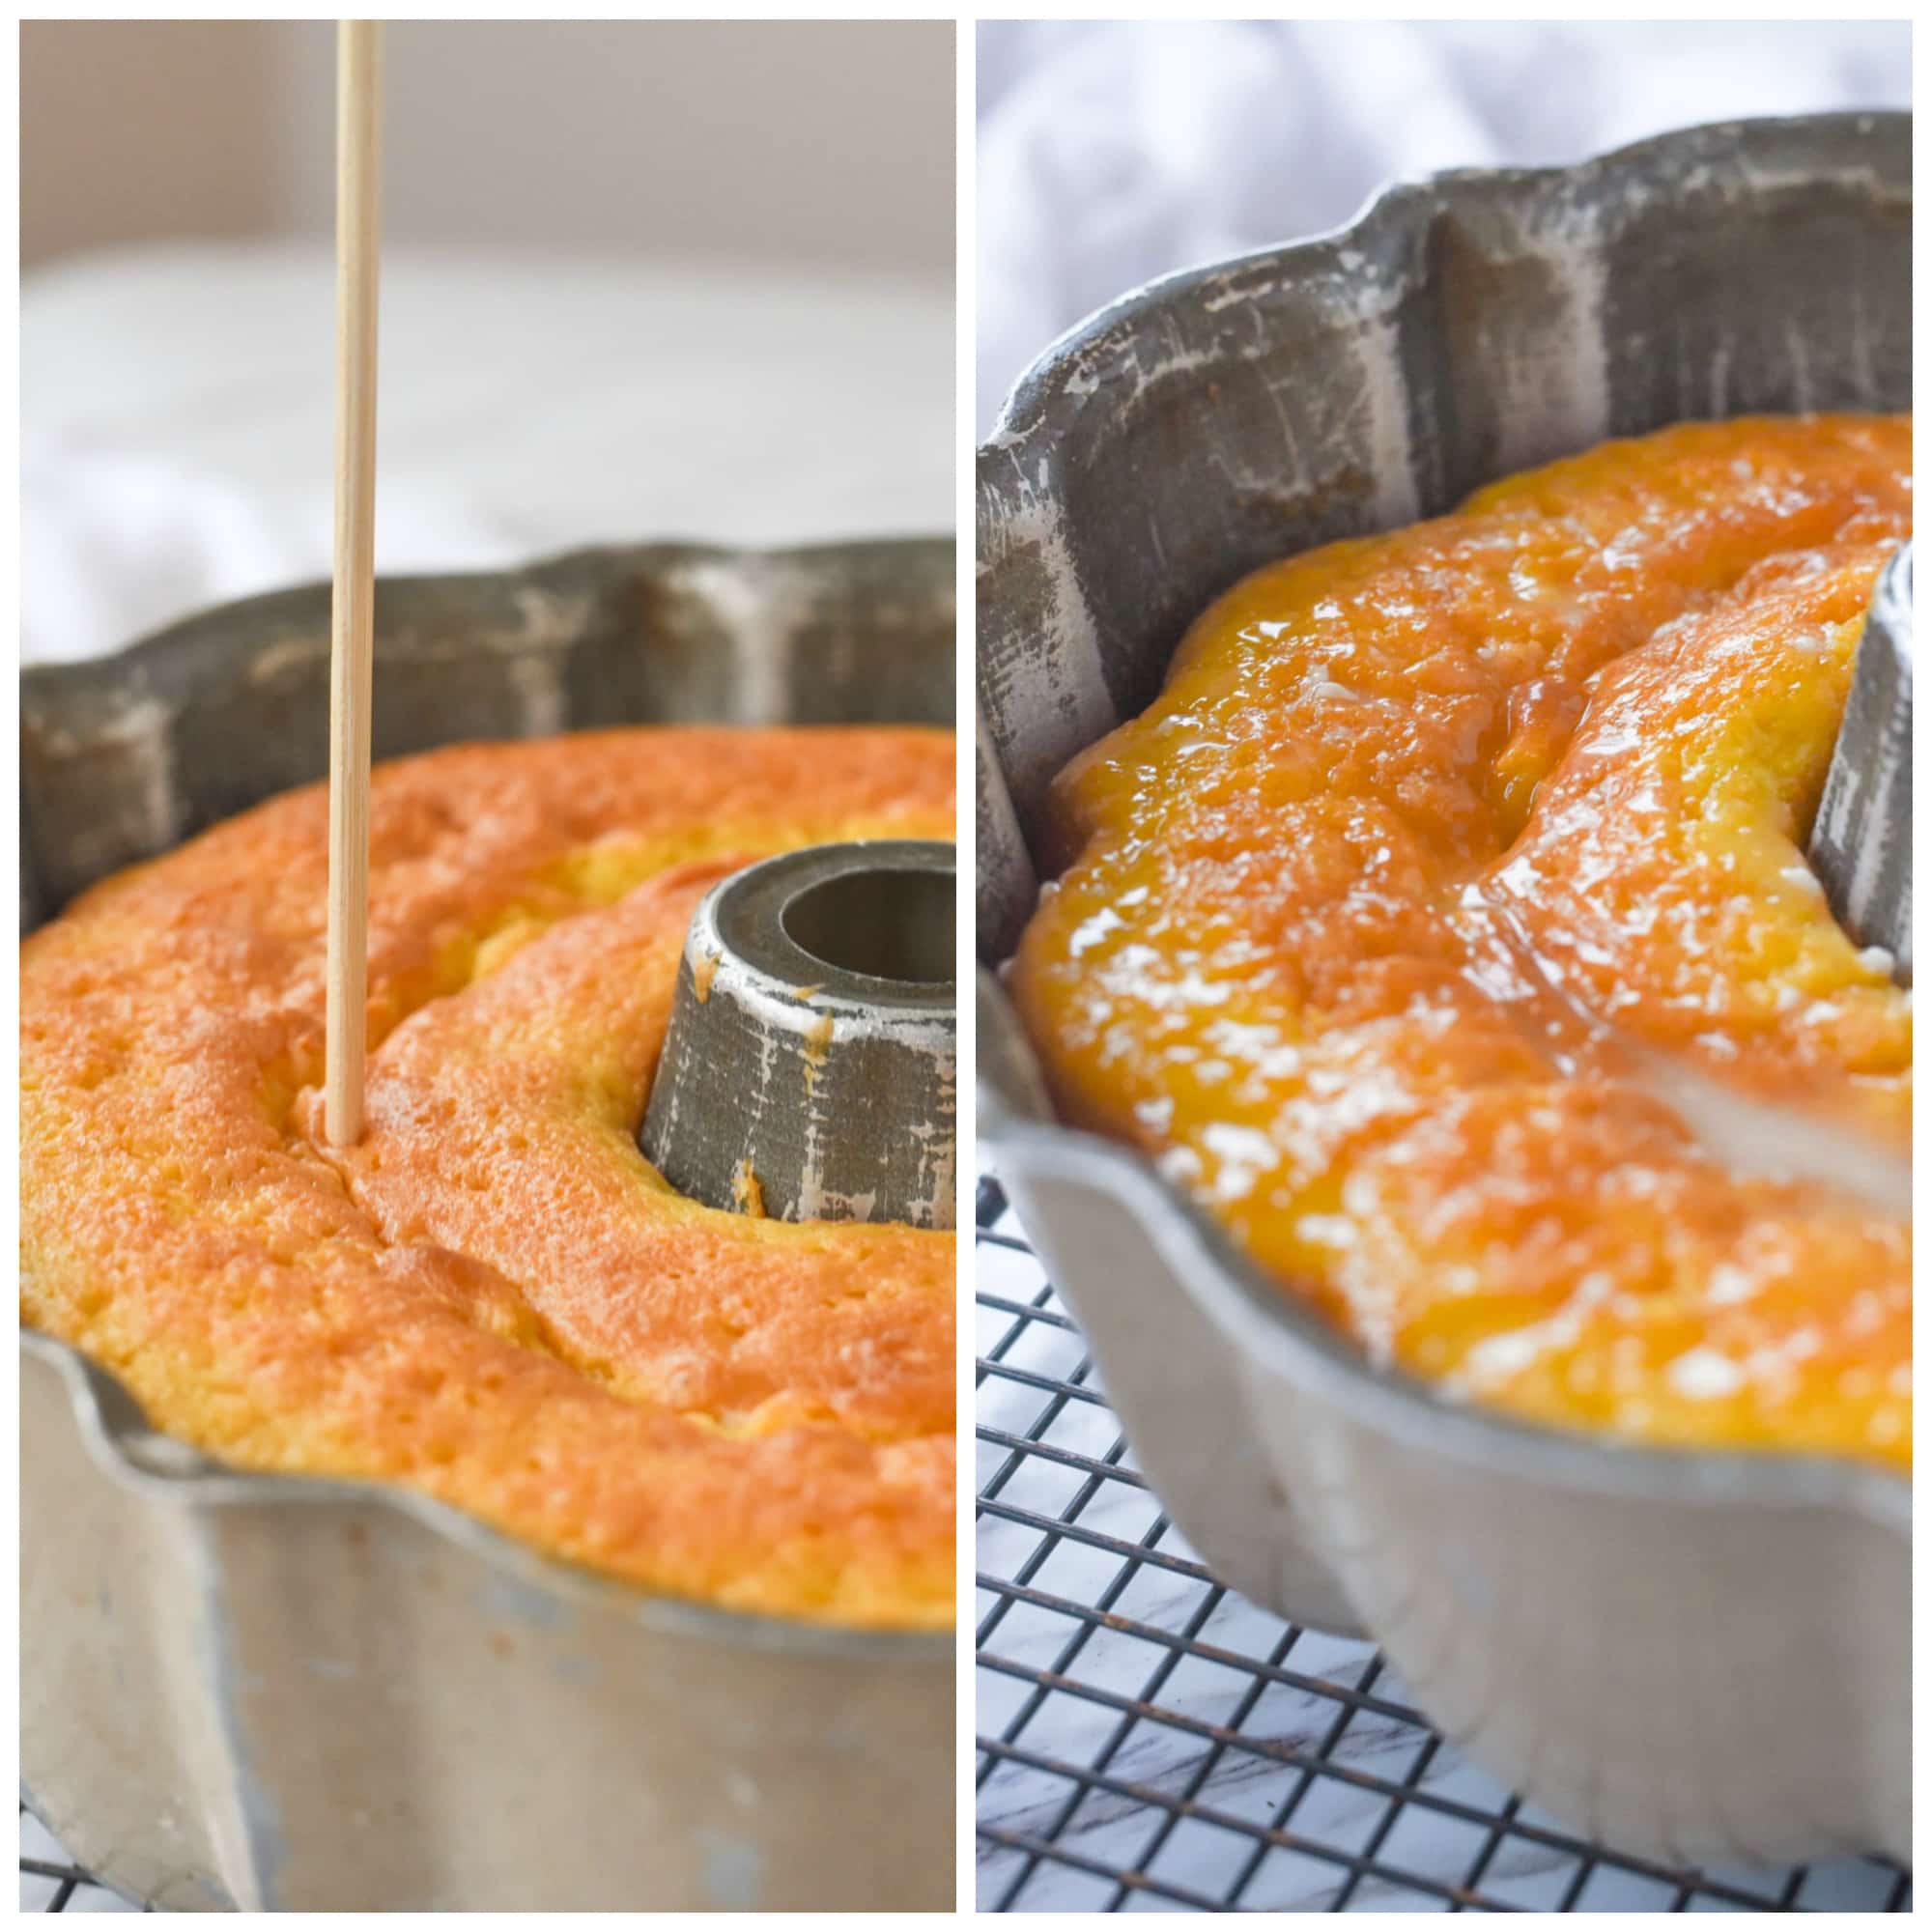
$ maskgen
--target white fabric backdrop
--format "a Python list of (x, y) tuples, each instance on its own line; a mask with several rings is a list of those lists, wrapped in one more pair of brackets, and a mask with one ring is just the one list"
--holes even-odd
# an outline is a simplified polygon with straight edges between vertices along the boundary
[[(951, 293), (920, 282), (537, 255), (401, 249), (384, 251), (376, 554), (382, 572), (497, 567), (588, 542), (677, 538), (757, 544), (951, 530), (954, 521), (954, 332)], [(203, 243), (86, 257), (27, 278), (21, 307), (22, 657), (29, 661), (103, 652), (204, 605), (328, 575), (331, 528), (333, 261), (326, 245)]]
[[(1049, 340), (1101, 303), (1155, 273), (1344, 221), (1387, 179), (1451, 165), (1564, 159), (1691, 119), (1909, 99), (1909, 30), (1900, 23), (1018, 23), (980, 29), (978, 418), (983, 432), (1012, 380)], [(385, 264), (379, 555), (384, 570), (486, 567), (593, 540), (682, 535), (757, 543), (952, 527), (953, 503), (952, 327), (944, 294), (919, 285), (533, 256), (395, 250)], [(184, 246), (83, 260), (26, 280), (21, 307), (22, 651), (29, 660), (102, 651), (205, 604), (327, 573), (329, 538), (329, 259), (318, 248)]]
[(977, 422), (985, 435), (1013, 381), (1048, 343), (1093, 310), (1154, 275), (1342, 224), (1387, 181), (1455, 166), (1562, 162), (1685, 123), (1844, 106), (1907, 106), (1910, 97), (1910, 29), (1905, 23), (1200, 22), (988, 22), (978, 29)]

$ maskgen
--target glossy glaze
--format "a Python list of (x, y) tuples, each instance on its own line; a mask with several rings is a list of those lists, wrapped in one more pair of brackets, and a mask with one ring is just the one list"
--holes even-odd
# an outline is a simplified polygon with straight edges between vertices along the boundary
[(1910, 426), (1895, 418), (1841, 417), (1684, 425), (1493, 485), (1452, 517), (1288, 559), (1238, 583), (1189, 630), (1156, 703), (1077, 759), (1055, 788), (1065, 868), (1025, 933), (1011, 985), (1068, 1115), (1147, 1148), (1289, 1290), (1311, 1296), (1377, 1356), (1533, 1418), (1662, 1442), (1826, 1449), (1902, 1463), (1910, 1457), (1909, 998), (1836, 928), (1802, 856), (1872, 581), (1910, 522)]

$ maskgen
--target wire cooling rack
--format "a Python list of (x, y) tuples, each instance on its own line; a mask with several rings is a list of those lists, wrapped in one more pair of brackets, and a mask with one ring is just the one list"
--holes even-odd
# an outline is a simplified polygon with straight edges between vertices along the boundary
[(19, 1812), (20, 1848), (19, 1853), (20, 1885), (19, 1909), (22, 1914), (48, 1912), (134, 1912), (141, 1909), (93, 1880), (89, 1874), (73, 1862), (50, 1832), (21, 1804)]
[(978, 1875), (980, 1910), (1216, 1910), (1909, 1911), (1910, 1873), (1862, 1858), (1779, 1870), (1747, 1867), (1678, 1870), (1582, 1841), (1485, 1776), (1432, 1731), (1374, 1646), (1294, 1628), (1217, 1585), (1167, 1521), (1132, 1463), (1077, 1331), (1029, 1247), (995, 1179), (981, 1179), (978, 1193), (976, 1271), (979, 1365)]

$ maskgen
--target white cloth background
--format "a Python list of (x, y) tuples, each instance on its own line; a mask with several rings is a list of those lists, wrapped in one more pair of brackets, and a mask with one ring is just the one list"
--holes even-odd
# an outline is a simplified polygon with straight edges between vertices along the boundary
[[(385, 253), (382, 298), (377, 564), (384, 573), (497, 567), (591, 542), (678, 538), (757, 545), (952, 529), (954, 522), (954, 322), (950, 291), (912, 280), (575, 257), (396, 248)], [(205, 605), (328, 575), (331, 533), (333, 261), (327, 246), (260, 243), (168, 246), (81, 258), (27, 278), (21, 301), (22, 655), (27, 662), (106, 651)]]
[[(983, 433), (1013, 379), (1055, 335), (1150, 275), (1345, 221), (1387, 179), (1453, 165), (1564, 159), (1691, 119), (1908, 101), (1910, 32), (1902, 23), (1013, 23), (980, 28), (977, 416)], [(489, 567), (591, 540), (675, 536), (764, 543), (952, 527), (953, 507), (952, 327), (945, 293), (917, 284), (593, 260), (397, 249), (385, 262), (378, 551), (384, 571)], [(314, 246), (183, 246), (78, 260), (27, 279), (21, 303), (22, 653), (29, 660), (102, 651), (206, 604), (327, 574), (329, 527), (331, 266)]]
[(1903, 22), (985, 22), (978, 32), (976, 421), (984, 436), (1014, 380), (1048, 343), (1094, 309), (1155, 275), (1342, 224), (1387, 181), (1460, 166), (1563, 162), (1685, 123), (1840, 107), (1909, 105), (1911, 29)]

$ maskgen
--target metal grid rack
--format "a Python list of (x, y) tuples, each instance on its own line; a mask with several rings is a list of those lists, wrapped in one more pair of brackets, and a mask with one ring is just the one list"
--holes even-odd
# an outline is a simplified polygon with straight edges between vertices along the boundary
[(976, 1275), (979, 1354), (978, 1898), (980, 1910), (1212, 1910), (1909, 1911), (1910, 1873), (1879, 1860), (1855, 1859), (1776, 1871), (1746, 1866), (1679, 1871), (1580, 1840), (1486, 1777), (1433, 1732), (1373, 1646), (1291, 1626), (1218, 1586), (1173, 1530), (1132, 1463), (1075, 1325), (1055, 1295), (995, 1180), (981, 1179), (977, 1205)]
[(72, 1861), (48, 1830), (22, 1804), (19, 1808), (20, 1912), (134, 1912), (141, 1909), (100, 1885)]

